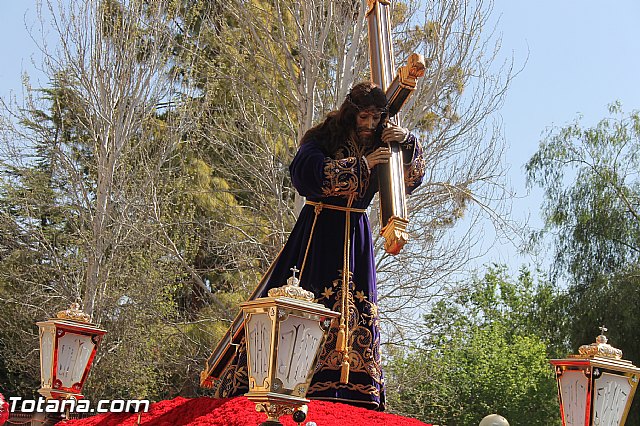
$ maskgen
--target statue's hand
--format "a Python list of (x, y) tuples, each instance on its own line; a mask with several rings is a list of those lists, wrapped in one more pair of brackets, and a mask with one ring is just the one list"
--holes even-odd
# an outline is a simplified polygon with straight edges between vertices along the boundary
[(386, 128), (382, 132), (381, 140), (385, 143), (397, 142), (399, 143), (404, 142), (409, 134), (408, 130), (391, 122), (389, 122)]
[(378, 164), (388, 163), (389, 159), (391, 156), (390, 148), (386, 147), (380, 147), (366, 156), (365, 157), (366, 162), (369, 168), (371, 169)]

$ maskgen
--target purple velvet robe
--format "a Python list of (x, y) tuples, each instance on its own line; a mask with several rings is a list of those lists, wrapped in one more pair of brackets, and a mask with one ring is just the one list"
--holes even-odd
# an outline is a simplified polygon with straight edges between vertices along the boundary
[[(315, 214), (315, 206), (305, 205), (267, 280), (262, 298), (269, 289), (284, 285), (293, 267), (302, 268), (300, 286), (315, 293), (316, 301), (340, 313), (342, 295), (342, 274), (344, 259), (346, 214), (350, 214), (350, 250), (349, 254), (350, 288), (348, 297), (349, 309), (349, 356), (350, 368), (349, 383), (340, 383), (342, 356), (336, 349), (337, 324), (331, 329), (317, 366), (306, 398), (330, 400), (364, 406), (373, 409), (384, 409), (384, 381), (380, 363), (380, 338), (374, 250), (370, 224), (366, 213), (341, 211), (323, 207), (317, 218), (313, 234), (311, 232)], [(363, 158), (369, 151), (365, 152), (352, 141), (348, 141), (331, 157), (326, 156), (317, 141), (310, 141), (301, 146), (289, 168), (293, 183), (298, 192), (308, 200), (336, 206), (346, 206), (349, 198), (353, 198), (351, 207), (366, 210), (378, 188), (376, 168), (369, 170)], [(248, 391), (246, 372), (246, 355), (241, 347), (238, 355), (222, 375), (216, 390), (216, 396), (225, 397), (242, 394)], [(424, 163), (421, 146), (412, 134), (402, 146), (405, 163), (405, 184), (408, 194), (423, 181)], [(311, 242), (307, 252), (309, 237)]]

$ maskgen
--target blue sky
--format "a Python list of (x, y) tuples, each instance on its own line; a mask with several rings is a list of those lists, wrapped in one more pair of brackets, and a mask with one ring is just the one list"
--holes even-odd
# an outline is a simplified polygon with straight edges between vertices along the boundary
[[(498, 31), (502, 33), (502, 55), (512, 54), (517, 64), (524, 64), (524, 69), (513, 81), (500, 114), (502, 118), (507, 146), (506, 157), (511, 184), (519, 196), (513, 203), (513, 218), (523, 220), (530, 215), (529, 224), (534, 227), (542, 226), (540, 215), (542, 191), (534, 187), (529, 194), (525, 186), (524, 165), (537, 149), (541, 137), (550, 126), (560, 126), (574, 121), (580, 114), (584, 126), (592, 126), (607, 115), (607, 104), (620, 99), (626, 112), (640, 108), (640, 2), (636, 0), (618, 0), (606, 3), (589, 0), (540, 0), (536, 1), (494, 0), (494, 16), (499, 19)], [(491, 261), (508, 263), (514, 269), (521, 263), (533, 263), (532, 258), (515, 256), (515, 249), (508, 244), (497, 244), (484, 259)], [(544, 268), (548, 267), (548, 258), (539, 260)]]
[(19, 91), (21, 79), (21, 73), (23, 69), (28, 70), (32, 69), (29, 57), (31, 51), (36, 51), (35, 46), (29, 38), (24, 22), (24, 15), (27, 9), (30, 9), (30, 13), (32, 20), (35, 15), (35, 8), (32, 1), (24, 1), (0, 0), (0, 7), (2, 18), (2, 25), (0, 25), (0, 35), (3, 41), (0, 45), (0, 96), (5, 97), (8, 95), (10, 90)]
[[(511, 184), (519, 197), (513, 203), (513, 217), (522, 220), (530, 215), (530, 225), (540, 226), (539, 211), (542, 191), (534, 189), (529, 195), (525, 187), (523, 165), (536, 150), (542, 134), (550, 125), (560, 126), (572, 121), (581, 113), (584, 125), (592, 125), (607, 114), (607, 104), (619, 99), (627, 111), (640, 108), (640, 42), (640, 0), (617, 0), (605, 3), (592, 0), (540, 0), (536, 1), (494, 0), (494, 18), (499, 19), (497, 31), (502, 34), (502, 57), (513, 55), (517, 64), (525, 67), (510, 86), (501, 113), (507, 145), (506, 157)], [(30, 58), (38, 52), (25, 27), (25, 11), (28, 25), (35, 23), (35, 1), (0, 0), (2, 15), (0, 54), (0, 96), (6, 97), (11, 89), (20, 93), (20, 73), (25, 69), (35, 76), (34, 86), (39, 84)], [(509, 244), (498, 244), (482, 259), (486, 261), (505, 262), (516, 268), (522, 262), (532, 262), (529, 258), (516, 256), (514, 247)]]

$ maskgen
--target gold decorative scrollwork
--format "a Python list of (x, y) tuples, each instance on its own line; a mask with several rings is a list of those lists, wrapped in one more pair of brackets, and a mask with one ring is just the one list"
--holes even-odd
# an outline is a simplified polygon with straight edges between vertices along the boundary
[(77, 303), (72, 303), (68, 309), (61, 311), (57, 312), (57, 318), (62, 319), (80, 322), (89, 323), (90, 321), (90, 316), (80, 310), (80, 305)]
[(393, 216), (388, 223), (383, 229), (381, 233), (385, 240), (384, 246), (387, 253), (394, 255), (398, 254), (408, 240), (408, 234), (406, 230), (408, 224), (407, 220)]
[(374, 10), (375, 6), (379, 3), (385, 5), (390, 5), (390, 0), (367, 0), (367, 10), (366, 15), (368, 15)]
[(361, 163), (363, 160), (359, 157), (350, 157), (339, 159), (333, 159), (326, 157), (324, 166), (323, 195), (328, 197), (333, 196), (347, 196), (353, 194), (359, 194), (368, 186), (369, 174), (368, 168)]
[[(355, 284), (350, 279), (349, 286), (349, 292), (347, 296), (349, 331), (348, 354), (351, 373), (363, 373), (371, 377), (375, 383), (383, 387), (383, 381), (380, 363), (380, 355), (377, 349), (379, 345), (379, 337), (374, 336), (371, 329), (379, 327), (378, 309), (376, 305), (370, 301), (363, 291), (356, 291), (354, 295)], [(344, 355), (337, 348), (338, 324), (334, 322), (331, 327), (327, 339), (319, 357), (315, 372), (330, 370), (340, 371)], [(359, 392), (368, 395), (380, 396), (380, 391), (375, 385), (351, 383), (343, 383), (332, 381), (313, 383), (309, 388), (307, 395), (313, 396), (313, 392), (321, 392), (330, 389), (346, 389)], [(339, 310), (342, 297), (341, 279), (335, 279), (331, 286), (335, 291), (325, 293), (319, 300), (326, 305), (332, 306), (334, 310)]]
[(303, 300), (311, 302), (314, 300), (314, 295), (312, 292), (305, 290), (299, 286), (299, 280), (294, 275), (287, 280), (287, 284), (281, 287), (270, 289), (268, 292), (269, 297), (287, 297), (299, 300)]
[(588, 345), (584, 345), (580, 346), (579, 351), (579, 356), (583, 358), (589, 358), (598, 357), (611, 358), (619, 360), (622, 359), (622, 350), (615, 348), (607, 343), (606, 335), (602, 334), (596, 337), (596, 342)]
[(272, 421), (278, 422), (280, 417), (286, 415), (292, 415), (296, 408), (290, 405), (286, 405), (277, 403), (268, 402), (256, 403), (256, 412), (265, 412), (268, 417), (267, 422)]

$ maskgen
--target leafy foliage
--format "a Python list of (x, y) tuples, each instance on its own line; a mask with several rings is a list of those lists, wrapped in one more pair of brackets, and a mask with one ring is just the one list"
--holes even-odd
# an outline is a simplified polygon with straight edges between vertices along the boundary
[(599, 275), (613, 272), (630, 263), (637, 263), (640, 259), (640, 117), (636, 111), (625, 117), (620, 104), (612, 104), (609, 109), (611, 116), (600, 121), (595, 127), (582, 128), (578, 121), (560, 129), (551, 129), (536, 153), (526, 165), (529, 183), (541, 186), (545, 192), (545, 200), (542, 209), (545, 227), (537, 238), (552, 232), (555, 239), (555, 272), (567, 272), (577, 283), (582, 281), (585, 285)]
[[(95, 321), (108, 330), (97, 357), (86, 392), (104, 397), (141, 397), (160, 399), (180, 394), (195, 395), (199, 365), (220, 333), (218, 322), (232, 314), (236, 300), (216, 278), (226, 275), (217, 271), (233, 269), (228, 257), (211, 255), (215, 262), (202, 261), (200, 248), (205, 220), (193, 220), (198, 215), (243, 216), (234, 197), (223, 191), (214, 191), (222, 184), (206, 174), (211, 170), (193, 163), (180, 147), (185, 112), (174, 108), (155, 108), (172, 84), (165, 63), (171, 50), (158, 2), (148, 8), (145, 2), (69, 2), (72, 13), (62, 16), (68, 26), (62, 26), (63, 50), (55, 62), (48, 62), (52, 87), (41, 91), (26, 87), (27, 98), (23, 107), (3, 110), (0, 194), (0, 215), (3, 237), (0, 243), (0, 308), (7, 314), (0, 317), (0, 372), (4, 392), (29, 396), (37, 387), (39, 368), (35, 322), (50, 317), (79, 298)], [(238, 239), (232, 228), (220, 229), (219, 238)], [(87, 34), (95, 36), (91, 43), (80, 43)], [(237, 282), (245, 276), (239, 273), (231, 279)], [(111, 65), (114, 73), (100, 72)]]
[[(51, 27), (60, 40), (59, 49), (45, 52), (44, 69), (52, 82), (45, 90), (27, 87), (24, 104), (4, 105), (0, 125), (0, 308), (6, 314), (0, 317), (0, 381), (6, 390), (26, 396), (38, 381), (36, 323), (79, 299), (95, 321), (108, 329), (87, 386), (88, 396), (156, 399), (197, 394), (198, 373), (212, 346), (282, 246), (295, 218), (295, 197), (286, 168), (304, 131), (342, 101), (353, 82), (367, 78), (365, 2), (325, 0), (316, 2), (285, 0), (220, 1), (170, 0), (71, 0), (61, 3), (46, 1), (55, 21)], [(405, 126), (416, 127), (429, 142), (428, 164), (432, 181), (413, 196), (415, 246), (396, 259), (380, 256), (381, 310), (390, 324), (412, 328), (396, 319), (432, 297), (440, 278), (463, 266), (466, 253), (443, 238), (473, 200), (489, 210), (503, 194), (499, 189), (499, 131), (485, 122), (498, 107), (511, 76), (510, 68), (496, 76), (488, 73), (498, 45), (479, 38), (491, 7), (466, 0), (457, 3), (394, 1), (393, 22), (398, 65), (415, 49), (433, 60), (407, 110)]]
[(478, 424), (483, 417), (492, 413), (500, 413), (513, 424), (542, 425), (559, 424), (555, 381), (548, 360), (549, 335), (546, 331), (548, 325), (541, 320), (552, 312), (555, 296), (553, 288), (546, 282), (534, 284), (530, 272), (523, 270), (515, 283), (510, 281), (501, 267), (491, 267), (484, 275), (461, 287), (451, 300), (437, 303), (424, 320), (435, 330), (423, 339), (419, 345), (403, 352), (395, 353), (387, 369), (391, 408), (401, 414), (415, 416), (425, 421), (446, 424)]
[[(610, 344), (623, 350), (623, 357), (639, 365), (640, 355), (637, 309), (640, 295), (640, 284), (638, 270), (640, 263), (640, 161), (640, 117), (638, 112), (624, 113), (619, 102), (609, 106), (610, 117), (603, 119), (594, 127), (583, 127), (579, 121), (559, 129), (551, 129), (536, 153), (527, 163), (528, 181), (545, 189), (545, 201), (543, 207), (544, 229), (534, 236), (534, 242), (542, 242), (545, 235), (551, 235), (554, 241), (555, 258), (553, 267), (556, 276), (565, 275), (569, 283), (567, 290), (558, 299), (558, 304), (564, 307), (560, 312), (565, 318), (565, 325), (560, 330), (570, 344), (573, 354), (580, 345), (592, 343), (600, 325), (607, 325)], [(627, 421), (628, 425), (640, 425), (640, 404), (636, 398)]]

